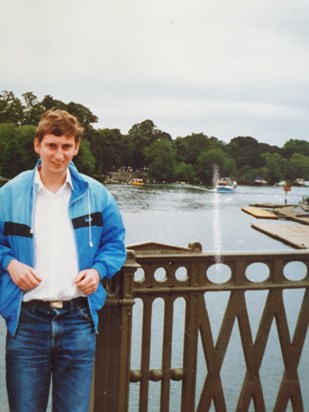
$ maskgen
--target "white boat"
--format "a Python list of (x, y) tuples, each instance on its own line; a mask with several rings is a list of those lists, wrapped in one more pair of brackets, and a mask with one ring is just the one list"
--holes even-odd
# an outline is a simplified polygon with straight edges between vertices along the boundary
[(305, 181), (305, 179), (303, 178), (298, 178), (294, 180), (293, 185), (293, 186), (308, 187), (309, 187), (309, 181)]
[(259, 176), (257, 176), (254, 181), (253, 184), (256, 186), (263, 186), (267, 185), (268, 182), (266, 180)]
[(227, 177), (223, 177), (218, 180), (215, 186), (215, 191), (219, 193), (231, 193), (235, 192), (237, 186), (237, 182)]

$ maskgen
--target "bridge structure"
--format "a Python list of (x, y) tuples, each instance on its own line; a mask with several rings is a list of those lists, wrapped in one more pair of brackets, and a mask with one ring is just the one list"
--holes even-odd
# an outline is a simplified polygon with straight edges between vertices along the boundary
[(108, 295), (107, 303), (100, 316), (100, 333), (98, 338), (91, 410), (95, 412), (138, 412), (274, 411), (281, 412), (289, 410), (300, 412), (309, 410), (308, 397), (308, 344), (309, 300), (309, 250), (274, 252), (226, 252), (219, 255), (203, 252), (200, 244), (196, 242), (184, 248), (150, 242), (129, 246), (126, 262), (121, 272), (106, 284)]

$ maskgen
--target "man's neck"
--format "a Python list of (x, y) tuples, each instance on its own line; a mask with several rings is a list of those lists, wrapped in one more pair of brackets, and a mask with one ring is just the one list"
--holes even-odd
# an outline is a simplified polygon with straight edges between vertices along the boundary
[(51, 175), (44, 173), (44, 172), (41, 167), (39, 169), (40, 177), (42, 182), (46, 189), (53, 193), (57, 193), (60, 188), (61, 187), (62, 187), (66, 180), (67, 174), (67, 170), (64, 175)]

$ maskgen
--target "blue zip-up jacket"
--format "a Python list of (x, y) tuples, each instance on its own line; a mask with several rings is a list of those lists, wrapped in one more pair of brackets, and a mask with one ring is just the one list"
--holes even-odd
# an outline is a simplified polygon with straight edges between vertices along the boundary
[[(69, 214), (74, 232), (78, 257), (79, 271), (86, 269), (93, 268), (99, 272), (101, 279), (109, 279), (121, 269), (126, 257), (126, 251), (124, 241), (125, 231), (122, 219), (115, 201), (112, 195), (102, 184), (87, 176), (80, 174), (72, 163), (69, 167), (71, 173), (73, 188), (69, 206)], [(35, 170), (25, 171), (4, 185), (0, 190), (0, 313), (6, 320), (8, 331), (11, 336), (15, 335), (18, 323), (23, 292), (12, 280), (6, 268), (13, 258), (32, 267), (35, 266), (33, 226), (35, 199), (38, 188), (34, 182)], [(106, 296), (107, 295), (101, 282), (96, 291), (88, 297), (90, 311), (96, 330), (98, 325), (98, 310), (103, 307)]]

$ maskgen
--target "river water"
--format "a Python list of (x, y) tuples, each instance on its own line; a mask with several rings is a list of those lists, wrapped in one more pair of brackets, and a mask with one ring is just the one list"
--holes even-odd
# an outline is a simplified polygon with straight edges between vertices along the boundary
[[(255, 218), (241, 211), (241, 207), (245, 207), (250, 204), (267, 203), (282, 204), (287, 203), (299, 203), (303, 196), (309, 196), (309, 188), (294, 188), (286, 195), (281, 187), (255, 187), (239, 186), (234, 194), (216, 194), (204, 188), (198, 186), (180, 185), (172, 185), (157, 185), (138, 187), (123, 185), (109, 185), (108, 187), (117, 200), (127, 229), (126, 244), (129, 246), (133, 244), (152, 241), (178, 246), (187, 247), (190, 242), (197, 241), (201, 243), (204, 251), (210, 252), (215, 251), (219, 256), (221, 251), (266, 251), (291, 250), (290, 247), (263, 234), (250, 227)], [(278, 388), (278, 383), (273, 384), (274, 380), (280, 381), (282, 374), (282, 357), (278, 367), (277, 362), (277, 355), (270, 350), (265, 356), (261, 373), (265, 379), (270, 378), (266, 399), (268, 410), (272, 410), (272, 397)], [(231, 380), (233, 386), (228, 389), (231, 393), (230, 397), (229, 411), (234, 410), (233, 390), (238, 378), (235, 373), (232, 361), (242, 349), (236, 333), (232, 333), (231, 344), (232, 350), (227, 353), (222, 372), (224, 384)], [(7, 412), (6, 404), (4, 358), (4, 323), (0, 321), (0, 412)], [(309, 339), (307, 338), (299, 368), (300, 382), (308, 384), (309, 376)], [(175, 396), (171, 412), (179, 412), (179, 386), (175, 385)], [(289, 308), (292, 313), (297, 312), (299, 297), (293, 296), (290, 300)], [(305, 406), (305, 410), (309, 410), (309, 392), (304, 385), (302, 389)], [(157, 412), (159, 408), (157, 395), (154, 395), (149, 412)], [(131, 396), (130, 411), (136, 412), (136, 398), (137, 394), (133, 392)], [(201, 367), (198, 386), (202, 387), (205, 370)], [(274, 345), (278, 345), (278, 335), (273, 332)], [(132, 363), (133, 369), (138, 368), (138, 361), (133, 358)], [(222, 311), (227, 298), (221, 294)], [(154, 356), (153, 367), (160, 367), (157, 362)], [(264, 301), (262, 294), (256, 298)], [(292, 324), (294, 320), (292, 314), (289, 320)], [(211, 312), (211, 305), (207, 309)], [(201, 364), (206, 363), (203, 359)]]

